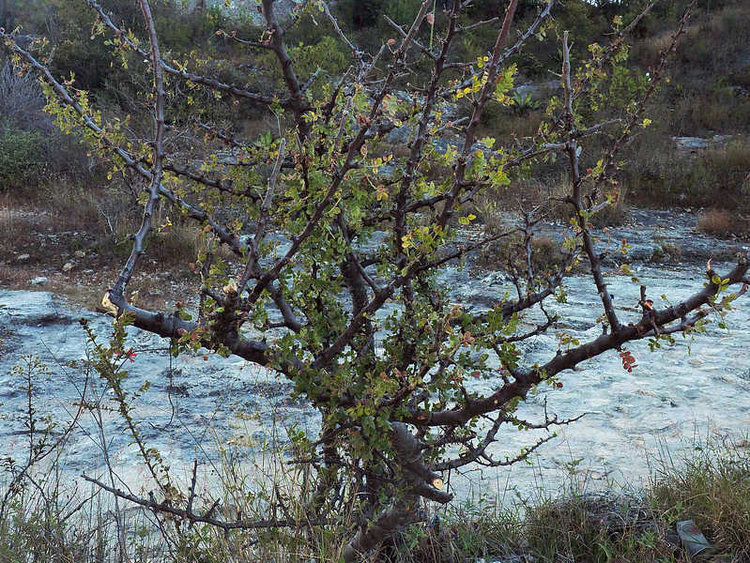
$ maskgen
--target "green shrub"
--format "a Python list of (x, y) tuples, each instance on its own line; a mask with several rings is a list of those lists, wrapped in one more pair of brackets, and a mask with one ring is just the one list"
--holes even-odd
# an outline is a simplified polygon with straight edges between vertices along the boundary
[(326, 36), (314, 44), (301, 44), (296, 47), (290, 48), (290, 55), (295, 61), (295, 67), (301, 76), (311, 76), (318, 68), (332, 75), (335, 75), (344, 71), (349, 64), (350, 60), (348, 53), (337, 39), (331, 36)]
[(421, 3), (419, 0), (387, 0), (385, 12), (396, 22), (402, 24), (407, 24), (411, 23), (419, 10)]
[(63, 175), (69, 178), (88, 179), (93, 169), (83, 144), (73, 136), (65, 135), (53, 126), (51, 118), (43, 110), (45, 103), (40, 84), (33, 74), (21, 72), (9, 62), (0, 57), (0, 190), (15, 189), (39, 184), (52, 175)]
[(28, 186), (41, 183), (47, 169), (47, 153), (48, 147), (44, 136), (38, 131), (19, 131), (12, 128), (0, 133), (0, 190), (4, 191), (13, 189), (24, 188)]
[(384, 0), (344, 0), (337, 3), (337, 11), (340, 15), (343, 22), (352, 26), (357, 29), (369, 28), (375, 26), (378, 22), (382, 14)]

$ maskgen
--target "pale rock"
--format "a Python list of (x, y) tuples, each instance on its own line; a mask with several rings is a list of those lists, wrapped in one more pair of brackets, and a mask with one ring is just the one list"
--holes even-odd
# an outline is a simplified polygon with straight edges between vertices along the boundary
[(38, 286), (45, 285), (49, 282), (49, 278), (44, 276), (39, 276), (34, 278), (30, 281), (30, 285), (33, 286)]
[(74, 265), (72, 262), (68, 262), (64, 264), (62, 268), (63, 272), (69, 272), (73, 269)]

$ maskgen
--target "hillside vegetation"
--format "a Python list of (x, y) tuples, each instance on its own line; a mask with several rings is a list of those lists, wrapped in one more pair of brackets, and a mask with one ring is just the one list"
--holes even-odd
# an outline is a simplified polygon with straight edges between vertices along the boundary
[[(717, 2), (701, 2), (669, 68), (669, 75), (648, 107), (650, 125), (638, 134), (624, 157), (624, 202), (637, 206), (700, 208), (716, 207), (733, 212), (725, 231), (741, 233), (750, 210), (750, 140), (750, 6), (738, 0), (724, 0)], [(119, 64), (112, 64), (116, 55), (81, 0), (7, 0), (0, 11), (0, 25), (9, 29), (20, 23), (29, 37), (46, 36), (52, 43), (51, 69), (73, 74), (75, 87), (89, 91), (98, 106), (118, 113), (136, 128), (144, 126), (143, 110), (134, 101), (146, 82), (137, 85)], [(8, 66), (0, 76), (0, 144), (6, 148), (0, 161), (0, 192), (33, 200), (52, 182), (58, 187), (61, 179), (72, 191), (93, 166), (71, 140), (62, 143), (41, 110), (44, 104), (27, 79), (14, 78)], [(250, 68), (254, 86), (268, 87), (282, 79), (270, 54), (246, 61), (242, 44), (231, 37), (260, 37), (262, 30), (230, 18), (217, 8), (190, 12), (176, 10), (170, 1), (155, 2), (158, 30), (169, 56), (224, 81), (243, 80)], [(547, 100), (555, 91), (555, 77), (545, 69), (559, 65), (559, 51), (554, 41), (531, 41), (516, 59), (518, 91), (511, 106), (492, 108), (484, 118), (485, 132), (503, 141), (513, 137), (533, 136), (544, 115)], [(610, 93), (614, 100), (642, 85), (645, 73), (654, 65), (686, 1), (658, 3), (633, 31), (629, 71), (619, 76)], [(575, 39), (572, 52), (580, 58), (592, 43), (606, 42), (613, 18), (628, 19), (640, 9), (641, 2), (592, 4), (578, 0), (560, 4), (544, 36), (558, 36), (567, 29)], [(347, 66), (346, 48), (325, 20), (308, 11), (301, 16), (311, 21), (290, 29), (291, 54), (301, 75), (333, 76)], [(336, 3), (340, 18), (359, 45), (372, 49), (396, 32), (383, 17), (386, 13), (396, 22), (405, 22), (417, 12), (418, 0), (347, 0)], [(204, 121), (223, 124), (228, 130), (245, 133), (263, 129), (274, 119), (240, 103), (230, 115), (198, 89), (183, 97), (185, 124), (196, 112)], [(552, 189), (560, 179), (562, 170), (550, 165), (547, 175), (518, 179), (522, 186)], [(491, 29), (483, 28), (463, 39), (460, 48), (477, 56)], [(471, 15), (478, 19), (497, 17), (501, 9), (494, 2), (474, 1)], [(141, 26), (136, 8), (117, 5), (117, 10), (126, 25), (137, 30)], [(519, 7), (518, 29), (524, 28), (534, 13), (535, 0), (528, 0)], [(427, 79), (426, 70), (416, 66), (405, 80), (418, 83)], [(708, 141), (681, 148), (673, 137), (700, 137)], [(101, 176), (92, 184), (105, 184)]]

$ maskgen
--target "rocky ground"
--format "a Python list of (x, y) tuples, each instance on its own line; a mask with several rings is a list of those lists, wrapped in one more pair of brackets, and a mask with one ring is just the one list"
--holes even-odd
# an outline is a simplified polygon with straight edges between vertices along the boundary
[[(87, 309), (96, 310), (105, 291), (117, 276), (118, 268), (124, 261), (127, 251), (124, 244), (82, 224), (72, 231), (70, 221), (37, 208), (10, 205), (0, 211), (0, 289), (27, 289), (51, 292)], [(162, 271), (156, 261), (147, 258), (142, 264), (143, 268), (134, 276), (133, 287), (138, 288), (142, 304), (163, 307), (170, 297), (185, 295), (194, 289), (196, 281), (190, 273), (186, 264), (178, 264), (174, 271)]]

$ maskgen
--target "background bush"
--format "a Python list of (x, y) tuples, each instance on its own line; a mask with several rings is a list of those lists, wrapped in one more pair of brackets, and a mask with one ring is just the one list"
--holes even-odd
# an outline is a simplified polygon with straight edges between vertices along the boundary
[(23, 188), (30, 184), (38, 184), (45, 176), (48, 144), (44, 136), (38, 131), (23, 131), (15, 129), (7, 129), (0, 134), (0, 190)]
[(45, 102), (40, 85), (32, 75), (18, 70), (10, 62), (0, 58), (0, 191), (34, 189), (61, 176), (79, 180), (88, 176), (93, 169), (85, 148), (74, 138), (59, 131), (44, 110)]

